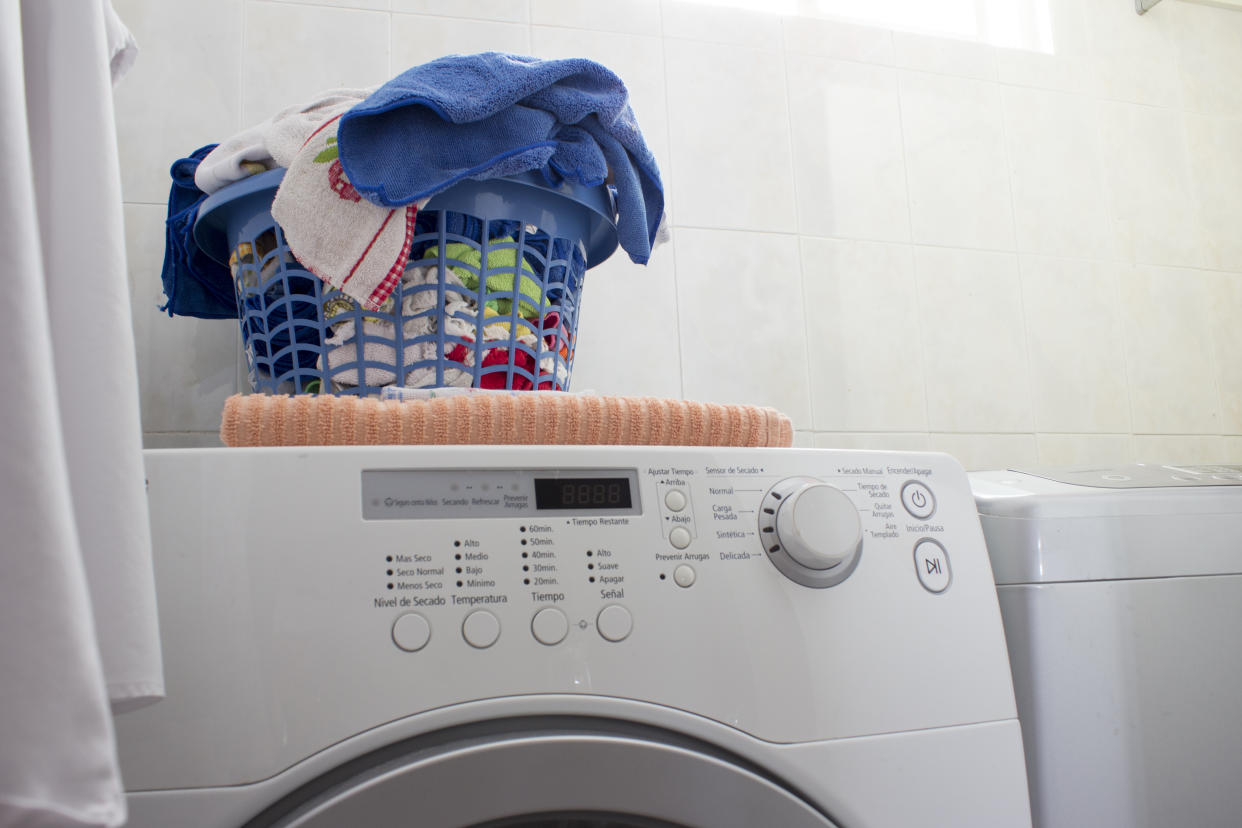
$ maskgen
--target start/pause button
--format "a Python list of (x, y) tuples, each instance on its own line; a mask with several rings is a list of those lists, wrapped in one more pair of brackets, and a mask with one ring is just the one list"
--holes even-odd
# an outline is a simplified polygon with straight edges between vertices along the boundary
[(923, 539), (917, 543), (914, 549), (914, 561), (916, 572), (921, 583), (928, 591), (937, 594), (944, 592), (950, 584), (951, 574), (948, 553), (939, 543), (931, 539)]

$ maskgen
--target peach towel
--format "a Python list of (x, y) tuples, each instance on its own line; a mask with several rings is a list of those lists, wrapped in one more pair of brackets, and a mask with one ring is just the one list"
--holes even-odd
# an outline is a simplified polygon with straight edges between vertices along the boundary
[(366, 397), (317, 395), (277, 396), (257, 394), (232, 396), (226, 400), (220, 433), (224, 445), (232, 447), (275, 446), (434, 444), (649, 445), (791, 447), (793, 434), (790, 418), (772, 408), (655, 398), (564, 395), (534, 393), (527, 395), (472, 394), (418, 401), (384, 401)]

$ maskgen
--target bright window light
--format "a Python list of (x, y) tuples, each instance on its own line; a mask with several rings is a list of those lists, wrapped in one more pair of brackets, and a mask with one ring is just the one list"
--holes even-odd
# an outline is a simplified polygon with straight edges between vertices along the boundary
[(782, 16), (798, 16), (840, 20), (861, 24), (984, 43), (1000, 47), (1051, 53), (1055, 52), (1049, 0), (692, 0), (707, 5), (771, 13)]

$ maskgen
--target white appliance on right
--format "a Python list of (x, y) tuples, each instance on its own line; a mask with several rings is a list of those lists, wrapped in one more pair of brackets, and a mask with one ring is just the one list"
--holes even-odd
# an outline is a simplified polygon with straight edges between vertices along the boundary
[(977, 472), (970, 477), (996, 581), (1024, 742), (1034, 825), (1046, 827), (1242, 826), (1242, 466), (1133, 466)]

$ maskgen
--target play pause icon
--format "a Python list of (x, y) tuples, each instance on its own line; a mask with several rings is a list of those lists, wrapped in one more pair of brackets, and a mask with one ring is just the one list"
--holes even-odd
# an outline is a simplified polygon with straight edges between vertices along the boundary
[(951, 573), (948, 554), (945, 548), (937, 541), (930, 539), (923, 539), (915, 546), (914, 555), (915, 568), (920, 582), (925, 589), (934, 594), (941, 594), (949, 587), (951, 580)]

